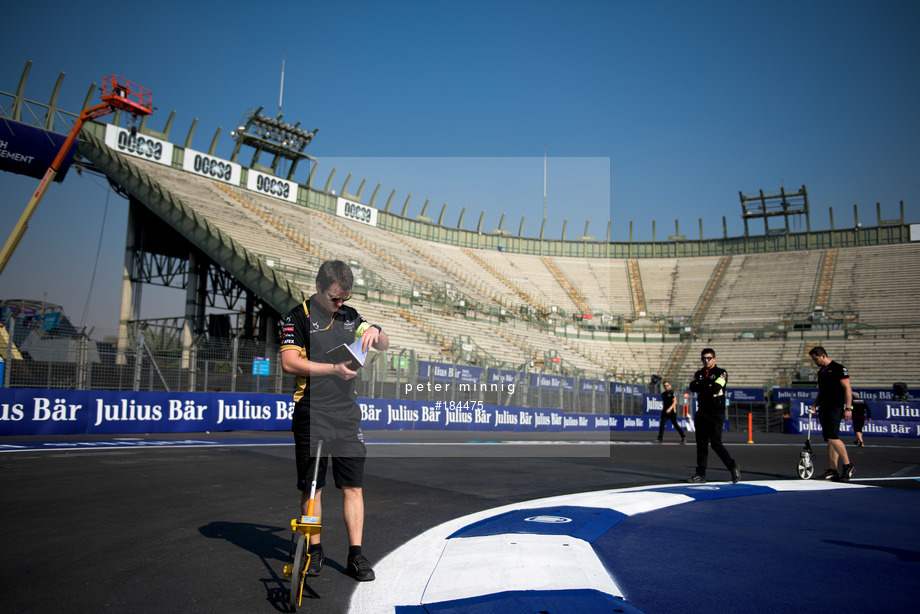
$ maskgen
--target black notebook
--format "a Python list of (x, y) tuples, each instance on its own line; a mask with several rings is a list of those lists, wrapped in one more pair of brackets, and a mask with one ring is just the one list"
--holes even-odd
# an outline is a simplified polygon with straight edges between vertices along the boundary
[(333, 364), (347, 363), (348, 368), (355, 371), (362, 367), (366, 358), (367, 352), (362, 350), (362, 339), (358, 339), (350, 345), (342, 344), (331, 349), (324, 354), (327, 361)]

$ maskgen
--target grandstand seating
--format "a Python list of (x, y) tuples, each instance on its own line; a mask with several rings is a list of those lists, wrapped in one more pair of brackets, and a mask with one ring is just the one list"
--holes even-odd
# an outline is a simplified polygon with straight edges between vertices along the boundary
[[(310, 293), (316, 268), (323, 259), (336, 258), (351, 262), (367, 285), (365, 293), (356, 292), (355, 307), (388, 329), (395, 348), (412, 350), (423, 360), (449, 361), (452, 341), (465, 336), (476, 346), (479, 359), (516, 364), (554, 351), (565, 365), (590, 377), (601, 374), (643, 378), (662, 372), (681, 342), (658, 327), (581, 335), (573, 325), (585, 310), (637, 320), (627, 259), (551, 257), (460, 247), (392, 233), (314, 209), (212, 182), (183, 171), (132, 158), (131, 162), (250, 251), (261, 256)], [(717, 349), (719, 364), (728, 369), (733, 386), (764, 386), (787, 382), (810, 364), (805, 360), (808, 347), (821, 342), (833, 357), (847, 365), (857, 385), (889, 385), (891, 381), (911, 380), (916, 367), (898, 368), (901, 356), (915, 365), (920, 357), (920, 315), (908, 290), (920, 274), (920, 244), (836, 248), (836, 260), (825, 266), (824, 250), (741, 254), (726, 258), (721, 277), (714, 277), (722, 257), (637, 258), (637, 272), (647, 318), (699, 325), (671, 379), (685, 382), (696, 368), (699, 350), (709, 344)], [(821, 306), (827, 314), (849, 314), (854, 329), (792, 329), (793, 316), (813, 312), (819, 293), (819, 280), (831, 274), (821, 293), (829, 304)], [(549, 311), (541, 325), (510, 315), (523, 307)], [(713, 279), (715, 284), (708, 301), (701, 300)]]

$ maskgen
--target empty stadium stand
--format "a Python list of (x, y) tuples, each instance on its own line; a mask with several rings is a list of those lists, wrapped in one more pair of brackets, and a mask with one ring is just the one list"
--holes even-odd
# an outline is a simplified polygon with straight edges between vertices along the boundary
[[(888, 387), (894, 381), (920, 385), (920, 310), (916, 309), (920, 242), (912, 241), (911, 226), (901, 220), (880, 220), (876, 226), (716, 239), (620, 242), (607, 240), (547, 240), (436, 224), (422, 215), (414, 218), (390, 211), (391, 195), (384, 208), (374, 207), (379, 185), (365, 208), (377, 215), (374, 223), (341, 215), (331, 173), (320, 190), (313, 166), (306, 184), (295, 184), (288, 200), (248, 189), (246, 179), (260, 174), (284, 180), (269, 167), (247, 168), (232, 160), (242, 175), (229, 182), (184, 170), (194, 127), (182, 145), (168, 143), (172, 158), (156, 161), (119, 152), (105, 143), (107, 131), (118, 124), (117, 115), (112, 125), (92, 121), (84, 126), (78, 150), (79, 164), (104, 174), (129, 200), (139, 233), (126, 235), (127, 250), (156, 252), (157, 257), (182, 261), (173, 271), (143, 271), (167, 284), (183, 278), (191, 286), (200, 266), (217, 269), (212, 285), (223, 285), (229, 302), (244, 297), (228, 325), (205, 326), (207, 283), (186, 289), (186, 304), (177, 305), (175, 320), (182, 329), (182, 368), (188, 369), (191, 340), (214, 335), (245, 335), (264, 344), (274, 343), (272, 321), (313, 292), (315, 272), (322, 260), (347, 260), (355, 272), (354, 303), (358, 310), (389, 330), (394, 353), (418, 361), (462, 362), (495, 368), (531, 364), (534, 371), (642, 384), (658, 373), (681, 383), (696, 369), (700, 348), (714, 346), (735, 387), (766, 387), (807, 383), (815, 376), (806, 351), (819, 343), (848, 367), (856, 386)], [(21, 89), (0, 112), (19, 122), (22, 108), (37, 104), (24, 98)], [(15, 361), (26, 360), (15, 343), (0, 333), (3, 354)], [(337, 193), (354, 202), (361, 201), (364, 183), (349, 196), (350, 174)], [(128, 324), (140, 325), (123, 312), (117, 343), (123, 353)], [(158, 133), (140, 123), (139, 135), (169, 141), (169, 130)], [(148, 284), (137, 265), (131, 282)], [(44, 116), (54, 117), (48, 104)]]
[[(730, 370), (734, 386), (786, 385), (809, 371), (803, 359), (809, 346), (819, 341), (850, 367), (856, 381), (885, 386), (890, 379), (911, 379), (909, 371), (892, 374), (886, 354), (920, 355), (920, 319), (907, 289), (920, 268), (920, 247), (911, 243), (694, 257), (628, 258), (576, 258), (457, 246), (400, 234), (336, 216), (327, 201), (293, 203), (199, 177), (172, 166), (127, 157), (122, 162), (183, 204), (307, 296), (312, 291), (313, 272), (323, 259), (338, 258), (351, 262), (358, 273), (355, 307), (389, 329), (397, 347), (411, 350), (419, 360), (452, 361), (462, 357), (475, 364), (515, 364), (532, 359), (540, 369), (560, 369), (547, 361), (554, 355), (562, 370), (586, 377), (614, 377), (643, 382), (652, 374), (671, 370), (672, 380), (686, 380), (696, 367), (695, 357), (705, 344), (717, 347), (720, 363)], [(460, 354), (458, 345), (474, 346), (475, 351)]]

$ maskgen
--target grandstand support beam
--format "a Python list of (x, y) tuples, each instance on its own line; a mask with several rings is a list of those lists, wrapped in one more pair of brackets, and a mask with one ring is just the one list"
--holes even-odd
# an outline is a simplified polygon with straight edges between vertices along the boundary
[(22, 109), (24, 98), (24, 94), (26, 85), (32, 64), (31, 60), (27, 61), (20, 78), (15, 94), (10, 117), (14, 121), (21, 122)]
[[(81, 108), (81, 111), (87, 109), (91, 106), (93, 98), (97, 89), (97, 85), (94, 81), (90, 86), (88, 91), (85, 97), (84, 102)], [(117, 110), (116, 114), (120, 112)]]
[(378, 194), (381, 187), (381, 186), (380, 182), (378, 184), (373, 192), (371, 197), (369, 203), (368, 203), (370, 207), (375, 207), (376, 199)]
[(245, 293), (244, 319), (242, 329), (242, 338), (249, 339), (253, 337), (253, 323), (255, 311), (255, 305), (256, 299), (252, 292), (247, 290)]
[(201, 268), (207, 264), (199, 262), (196, 250), (192, 249), (188, 254), (185, 315), (182, 326), (181, 339), (182, 354), (181, 363), (182, 368), (194, 370), (192, 346), (197, 335), (203, 332), (204, 302), (203, 297), (203, 283), (208, 277), (201, 274)]
[(526, 216), (522, 215), (521, 222), (520, 222), (518, 235), (519, 237), (523, 237), (523, 231), (525, 219)]
[(547, 218), (543, 217), (541, 225), (541, 231), (540, 229), (539, 239), (543, 240), (544, 236)]
[(213, 156), (215, 155), (218, 141), (219, 137), (222, 132), (222, 127), (219, 126), (216, 130), (208, 150), (208, 155)]
[(131, 351), (129, 337), (129, 322), (136, 319), (132, 307), (134, 303), (134, 291), (133, 274), (135, 267), (138, 206), (134, 199), (130, 199), (129, 204), (125, 243), (125, 251), (123, 263), (123, 272), (121, 300), (119, 318), (116, 363), (120, 365), (126, 364), (126, 356)]
[(331, 172), (328, 178), (323, 191), (330, 194), (333, 179), (338, 168), (334, 167)]
[(198, 118), (194, 118), (187, 134), (184, 147), (187, 149), (191, 147), (193, 138), (198, 121)]
[(447, 205), (446, 201), (442, 206), (438, 221), (438, 225), (441, 226), (443, 225), (443, 221), (447, 206)]
[(54, 131), (54, 119), (57, 113), (57, 103), (61, 86), (64, 78), (64, 74), (62, 71), (58, 77), (50, 97), (44, 124), (44, 129), (50, 131)]
[(403, 206), (402, 211), (400, 215), (405, 218), (407, 215), (408, 206), (412, 196), (411, 192), (407, 197), (407, 198)]
[(395, 187), (391, 192), (390, 196), (389, 196), (385, 206), (384, 211), (388, 213), (390, 210), (391, 204), (396, 192), (396, 191)]
[(457, 229), (462, 229), (463, 220), (465, 215), (466, 209), (468, 209), (464, 206), (461, 211), (461, 213), (459, 217), (457, 225)]

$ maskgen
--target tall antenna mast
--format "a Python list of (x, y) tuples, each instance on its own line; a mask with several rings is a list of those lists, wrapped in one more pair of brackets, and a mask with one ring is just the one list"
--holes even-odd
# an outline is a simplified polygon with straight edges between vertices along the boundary
[(543, 219), (546, 220), (546, 173), (547, 165), (546, 150), (546, 145), (544, 145), (544, 152), (543, 185)]
[(282, 111), (283, 91), (284, 81), (285, 59), (285, 55), (286, 49), (283, 48), (282, 60), (281, 79), (279, 98), (279, 106), (278, 117), (281, 118), (282, 116)]

